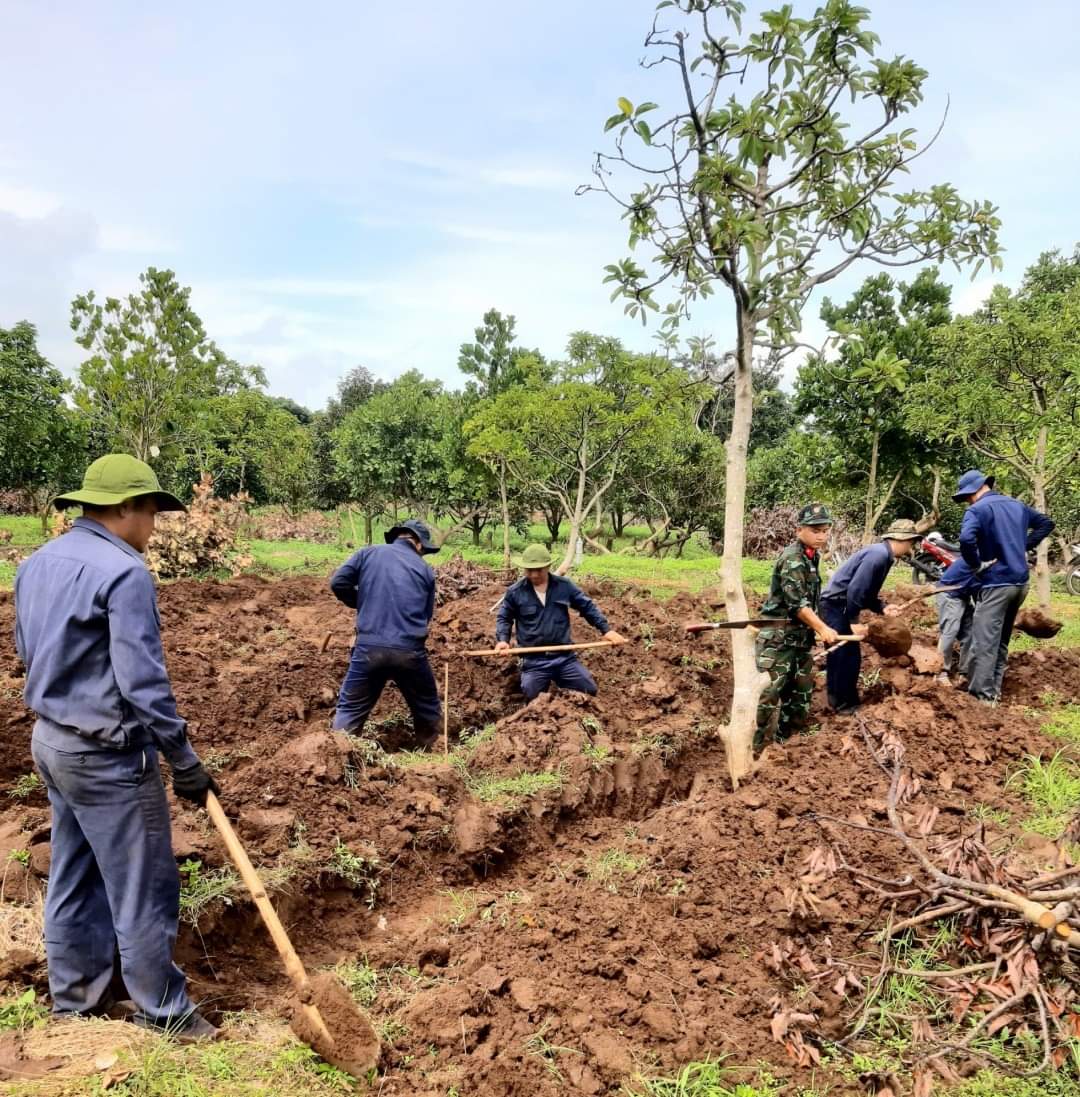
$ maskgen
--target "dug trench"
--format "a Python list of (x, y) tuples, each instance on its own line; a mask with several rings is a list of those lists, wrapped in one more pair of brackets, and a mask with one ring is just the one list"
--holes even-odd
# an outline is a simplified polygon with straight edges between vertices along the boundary
[[(350, 652), (352, 616), (314, 579), (175, 582), (159, 592), (166, 652), (179, 706), (305, 963), (313, 970), (340, 966), (383, 1033), (382, 1094), (615, 1093), (630, 1075), (668, 1071), (692, 1059), (722, 1055), (734, 1064), (773, 1063), (773, 1074), (808, 1079), (822, 1042), (842, 1037), (859, 1005), (843, 977), (890, 915), (872, 884), (850, 872), (817, 872), (823, 849), (884, 879), (904, 875), (901, 845), (881, 834), (888, 780), (869, 758), (853, 719), (828, 715), (818, 686), (812, 735), (769, 750), (760, 772), (732, 793), (717, 732), (730, 697), (728, 642), (720, 633), (687, 640), (682, 623), (714, 612), (707, 599), (681, 594), (663, 603), (634, 588), (588, 587), (630, 645), (583, 655), (601, 686), (597, 698), (554, 692), (525, 705), (511, 661), (462, 659), (457, 652), (490, 644), (501, 585), (491, 576), (455, 563), (440, 578), (440, 599), (429, 647), (438, 680), (449, 662), (449, 756), (409, 752), (407, 712), (390, 687), (361, 739), (330, 732), (330, 716)], [(970, 811), (1021, 810), (1006, 780), (1023, 756), (1055, 751), (1030, 713), (1047, 691), (1080, 696), (1080, 659), (1075, 652), (1046, 648), (1013, 658), (1003, 705), (992, 710), (919, 670), (916, 659), (865, 654), (865, 718), (903, 738), (922, 801), (937, 808), (934, 838), (955, 840), (978, 826)], [(203, 812), (174, 802), (174, 843), (187, 897), (179, 953), (195, 994), (214, 1017), (239, 1008), (282, 1012), (288, 991), (276, 956)], [(4, 901), (32, 902), (48, 870), (48, 808), (41, 790), (16, 784), (30, 769), (30, 717), (19, 701), (20, 668), (12, 651), (0, 653), (0, 854), (5, 860)], [(0, 971), (11, 983), (46, 988), (40, 953), (23, 951), (0, 961)], [(1038, 866), (1060, 857), (1052, 842), (1000, 829), (1018, 861)], [(930, 609), (918, 607), (916, 642), (932, 647)], [(13, 606), (0, 597), (0, 627), (12, 633)], [(840, 971), (839, 983), (808, 973)]]

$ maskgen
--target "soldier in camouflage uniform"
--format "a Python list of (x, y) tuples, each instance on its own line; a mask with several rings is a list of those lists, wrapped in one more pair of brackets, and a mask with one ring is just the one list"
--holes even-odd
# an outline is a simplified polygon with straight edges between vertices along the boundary
[(760, 753), (769, 737), (781, 743), (796, 732), (806, 733), (813, 688), (814, 667), (811, 653), (816, 637), (827, 643), (835, 642), (838, 634), (817, 615), (821, 586), (818, 555), (828, 541), (832, 520), (824, 504), (811, 503), (801, 509), (798, 519), (797, 539), (780, 554), (773, 571), (769, 593), (759, 616), (778, 619), (778, 626), (762, 626), (756, 640), (757, 668), (770, 676), (760, 696), (754, 745), (755, 754)]

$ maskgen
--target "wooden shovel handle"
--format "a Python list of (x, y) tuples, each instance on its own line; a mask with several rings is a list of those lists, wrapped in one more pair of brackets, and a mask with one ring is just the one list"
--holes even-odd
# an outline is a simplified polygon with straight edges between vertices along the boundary
[(487, 649), (465, 651), (459, 654), (470, 657), (505, 656), (514, 656), (522, 654), (571, 651), (617, 646), (628, 641), (625, 639), (615, 642), (604, 640), (577, 644), (525, 647), (511, 647), (505, 650)]
[(233, 862), (257, 907), (284, 965), (286, 971), (301, 1001), (301, 1007), (316, 1031), (333, 1047), (334, 1041), (317, 1008), (302, 1001), (308, 982), (307, 973), (272, 905), (260, 879), (245, 850), (228, 819), (217, 797), (212, 791), (208, 791), (205, 805), (207, 812), (219, 833)]

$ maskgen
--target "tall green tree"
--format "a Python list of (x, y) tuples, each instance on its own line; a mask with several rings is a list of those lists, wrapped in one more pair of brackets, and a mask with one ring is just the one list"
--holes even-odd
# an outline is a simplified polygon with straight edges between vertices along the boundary
[(65, 400), (70, 386), (59, 370), (52, 366), (38, 350), (36, 327), (23, 320), (9, 329), (0, 328), (0, 453), (0, 486), (25, 492), (46, 525), (49, 503), (58, 491), (76, 482), (85, 462), (86, 450), (86, 425)]
[(152, 464), (164, 453), (166, 462), (184, 447), (202, 402), (253, 383), (265, 383), (265, 377), (256, 368), (245, 368), (232, 361), (208, 338), (201, 321), (190, 305), (190, 290), (179, 285), (172, 271), (150, 268), (139, 276), (141, 290), (122, 299), (109, 297), (100, 305), (93, 290), (73, 300), (71, 323), (78, 344), (91, 353), (81, 366), (75, 400), (109, 448), (122, 450)]
[(538, 351), (529, 351), (516, 344), (516, 318), (512, 315), (503, 316), (497, 309), (490, 309), (484, 314), (482, 324), (474, 330), (474, 342), (462, 344), (459, 351), (458, 368), (468, 379), (466, 386), (467, 395), (482, 398), (492, 398), (509, 388), (524, 383), (527, 373), (536, 371), (543, 358)]
[[(845, 0), (827, 0), (809, 18), (797, 18), (790, 6), (762, 12), (758, 28), (743, 34), (740, 0), (663, 0), (647, 38), (644, 62), (657, 82), (669, 71), (678, 104), (672, 114), (657, 116), (658, 104), (620, 98), (604, 129), (614, 132), (614, 151), (598, 155), (593, 188), (616, 199), (628, 226), (630, 247), (649, 254), (610, 265), (607, 279), (631, 316), (661, 309), (660, 292), (670, 294), (662, 315), (665, 328), (672, 333), (700, 299), (721, 288), (729, 295), (734, 363), (734, 406), (727, 456), (722, 577), (728, 613), (732, 620), (746, 615), (741, 566), (749, 440), (753, 415), (754, 351), (789, 346), (800, 326), (801, 312), (813, 290), (863, 260), (893, 266), (928, 261), (996, 261), (998, 220), (992, 205), (966, 201), (948, 184), (902, 190), (896, 184), (918, 151), (914, 132), (902, 119), (921, 102), (927, 72), (907, 58), (874, 58), (879, 39), (868, 27), (868, 11)], [(751, 636), (732, 636), (735, 686), (731, 714), (723, 733), (735, 780), (749, 769), (755, 713), (762, 679), (756, 670)]]
[(841, 343), (837, 357), (811, 356), (799, 371), (796, 386), (795, 411), (812, 420), (814, 429), (830, 434), (838, 441), (838, 458), (833, 467), (835, 479), (844, 484), (861, 482), (863, 486), (863, 544), (871, 544), (876, 528), (905, 480), (910, 493), (927, 480), (926, 492), (931, 498), (930, 522), (936, 515), (943, 465), (949, 455), (931, 444), (923, 432), (911, 430), (905, 415), (906, 389), (926, 374), (933, 330), (949, 322), (951, 288), (941, 281), (936, 268), (926, 268), (909, 283), (897, 283), (885, 272), (868, 278), (842, 307), (825, 298), (820, 314)]
[[(963, 441), (980, 455), (1038, 509), (1044, 511), (1055, 487), (1072, 473), (1080, 460), (1080, 259), (1044, 254), (1027, 273), (1019, 292), (996, 286), (985, 306), (974, 315), (959, 317), (937, 333), (935, 361), (924, 380), (909, 390), (906, 411), (911, 427), (945, 441)], [(1040, 604), (1047, 605), (1050, 593), (1047, 541), (1038, 551), (1037, 585)]]
[[(317, 469), (317, 503), (323, 507), (337, 507), (353, 499), (349, 485), (343, 476), (336, 458), (335, 433), (347, 415), (385, 387), (384, 382), (377, 382), (369, 370), (362, 365), (356, 365), (340, 379), (335, 396), (329, 400), (325, 409), (314, 416), (312, 424), (314, 450)], [(367, 544), (371, 544), (372, 524), (376, 513), (366, 509), (364, 513)]]

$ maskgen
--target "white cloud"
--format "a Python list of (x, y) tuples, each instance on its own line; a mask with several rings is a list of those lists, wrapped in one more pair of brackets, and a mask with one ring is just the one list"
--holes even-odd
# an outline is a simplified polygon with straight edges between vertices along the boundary
[(985, 277), (970, 281), (962, 281), (953, 287), (952, 301), (954, 312), (958, 314), (969, 314), (974, 312), (982, 306), (988, 298), (993, 288), (1001, 280), (996, 277)]
[(0, 211), (25, 219), (43, 218), (56, 211), (61, 204), (59, 199), (53, 194), (31, 188), (0, 183)]

